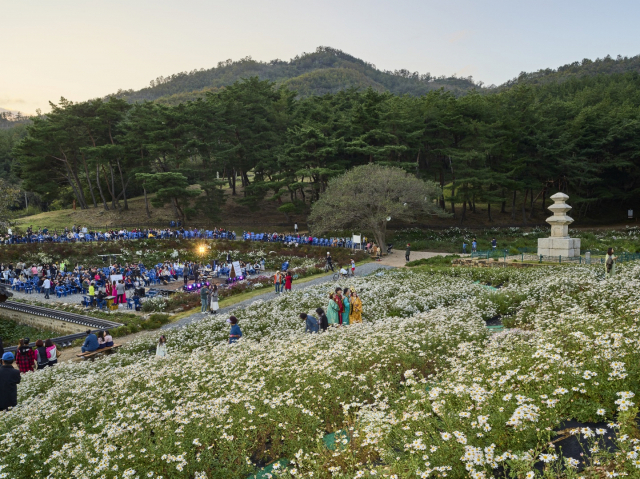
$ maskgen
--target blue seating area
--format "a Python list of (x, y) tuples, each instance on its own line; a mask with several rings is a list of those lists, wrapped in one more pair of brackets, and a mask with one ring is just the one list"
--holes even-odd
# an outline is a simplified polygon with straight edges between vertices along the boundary
[[(252, 241), (275, 242), (288, 244), (295, 243), (302, 245), (307, 245), (323, 247), (335, 247), (352, 248), (354, 245), (351, 238), (324, 238), (301, 236), (297, 236), (287, 235), (283, 237), (273, 234), (273, 235), (261, 233), (247, 232), (243, 234), (243, 239), (246, 241)], [(356, 244), (357, 248), (362, 245)]]
[(173, 238), (182, 239), (229, 239), (236, 240), (236, 235), (232, 232), (221, 232), (209, 230), (190, 229), (192, 230), (149, 230), (149, 233), (137, 232), (130, 232), (107, 234), (100, 232), (77, 233), (61, 234), (60, 236), (37, 234), (32, 234), (29, 236), (12, 236), (10, 244), (40, 243), (49, 242), (57, 243), (80, 242), (89, 242), (129, 240), (137, 240), (147, 238), (149, 234), (158, 239), (169, 239)]

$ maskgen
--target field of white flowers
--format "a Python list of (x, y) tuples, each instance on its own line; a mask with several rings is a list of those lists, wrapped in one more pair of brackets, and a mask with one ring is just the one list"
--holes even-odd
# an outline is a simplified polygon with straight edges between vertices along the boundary
[[(636, 322), (640, 308), (640, 264), (622, 264), (616, 277), (604, 280), (600, 267), (574, 266), (522, 269), (452, 269), (386, 272), (341, 283), (356, 288), (364, 302), (363, 323), (308, 336), (298, 314), (326, 306), (329, 285), (307, 288), (236, 312), (244, 337), (237, 345), (227, 345), (228, 326), (223, 317), (214, 317), (168, 333), (169, 358), (149, 356), (150, 342), (132, 343), (121, 353), (93, 363), (67, 363), (25, 376), (19, 390), (19, 408), (0, 414), (0, 477), (105, 478), (246, 478), (276, 459), (283, 459), (277, 477), (349, 478), (490, 477), (497, 471), (510, 477), (575, 477), (582, 466), (600, 467), (599, 473), (636, 475), (640, 464), (635, 399), (640, 377), (640, 330)], [(549, 445), (562, 422), (570, 418), (585, 422), (609, 422), (609, 426), (569, 431), (591, 441), (591, 451), (582, 458), (563, 457), (560, 448)], [(488, 334), (485, 321), (499, 315), (512, 328), (495, 335)], [(327, 448), (322, 440), (325, 434), (345, 429), (347, 436), (337, 447)], [(594, 443), (603, 436), (615, 437), (617, 455)], [(501, 286), (493, 293), (481, 284)]]

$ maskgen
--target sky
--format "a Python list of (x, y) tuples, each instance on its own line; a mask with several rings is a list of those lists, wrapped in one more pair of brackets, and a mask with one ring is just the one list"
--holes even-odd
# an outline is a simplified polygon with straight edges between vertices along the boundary
[(0, 53), (0, 107), (29, 114), (49, 111), (49, 101), (57, 102), (62, 96), (75, 102), (103, 96), (121, 89), (138, 89), (148, 86), (150, 80), (182, 71), (213, 67), (220, 61), (250, 56), (257, 60), (288, 59), (321, 46), (334, 47), (386, 70), (406, 69), (436, 75), (471, 76), (487, 85), (500, 84), (517, 76), (520, 72), (551, 68), (587, 58), (593, 59), (610, 55), (634, 56), (640, 53), (640, 30), (637, 25), (640, 9), (639, 1), (545, 0), (532, 1), (412, 0), (225, 0), (1, 0), (0, 5), (1, 30), (4, 40)]

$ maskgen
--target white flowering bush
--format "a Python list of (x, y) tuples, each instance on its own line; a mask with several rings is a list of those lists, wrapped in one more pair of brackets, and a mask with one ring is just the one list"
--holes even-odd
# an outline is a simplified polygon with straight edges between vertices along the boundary
[[(235, 345), (227, 345), (228, 327), (224, 317), (207, 318), (186, 327), (167, 332), (168, 358), (157, 358), (147, 353), (152, 344), (142, 340), (129, 344), (121, 353), (93, 363), (67, 363), (24, 376), (19, 389), (19, 408), (0, 414), (0, 473), (10, 477), (176, 477), (243, 478), (275, 459), (287, 458), (276, 467), (278, 477), (350, 478), (355, 477), (490, 477), (498, 466), (514, 477), (536, 477), (536, 462), (553, 471), (560, 465), (573, 471), (578, 465), (549, 446), (556, 428), (569, 417), (582, 421), (616, 421), (621, 452), (631, 458), (637, 445), (631, 432), (637, 412), (635, 393), (640, 376), (640, 335), (635, 321), (640, 310), (640, 265), (623, 265), (618, 276), (605, 281), (597, 267), (577, 266), (522, 269), (455, 269), (387, 272), (340, 283), (356, 289), (364, 303), (363, 323), (309, 336), (297, 314), (326, 307), (328, 284), (296, 291), (236, 312), (244, 337)], [(635, 471), (635, 459), (599, 458), (597, 451), (592, 457), (618, 473)], [(484, 320), (500, 315), (515, 327), (495, 335), (488, 334)], [(324, 435), (341, 430), (347, 431), (332, 448), (325, 447)], [(595, 441), (601, 433), (585, 427), (578, 433)], [(495, 293), (482, 285), (501, 286)]]

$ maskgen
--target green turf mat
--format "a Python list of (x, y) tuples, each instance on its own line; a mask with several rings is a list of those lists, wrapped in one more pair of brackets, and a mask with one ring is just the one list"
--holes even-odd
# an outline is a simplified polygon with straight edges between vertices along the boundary
[(282, 470), (288, 465), (290, 461), (288, 459), (282, 458), (266, 466), (254, 474), (252, 474), (246, 479), (271, 479), (276, 477), (273, 472), (274, 468), (278, 464), (277, 469)]
[(488, 332), (495, 333), (501, 332), (504, 330), (504, 326), (502, 325), (498, 325), (494, 326), (486, 326), (486, 328), (490, 331)]
[(336, 450), (339, 443), (342, 448), (344, 448), (343, 440), (346, 439), (347, 443), (351, 441), (348, 435), (346, 430), (343, 429), (326, 435), (324, 436), (323, 441), (326, 447), (331, 450)]

